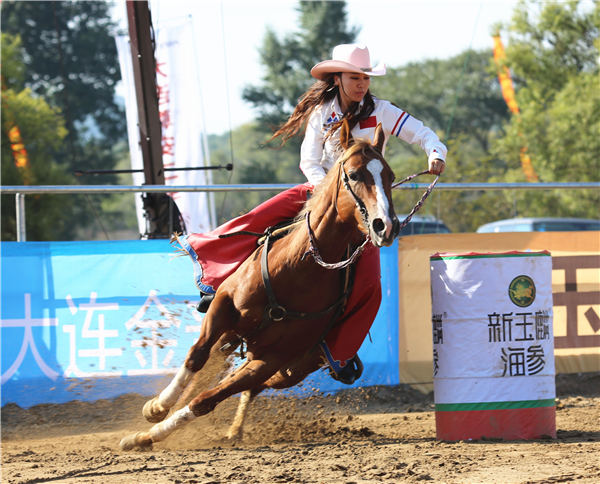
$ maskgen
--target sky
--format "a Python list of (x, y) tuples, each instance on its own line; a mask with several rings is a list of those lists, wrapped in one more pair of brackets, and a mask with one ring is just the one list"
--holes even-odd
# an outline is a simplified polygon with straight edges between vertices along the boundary
[[(259, 53), (267, 27), (273, 29), (281, 40), (285, 35), (298, 31), (297, 0), (150, 0), (150, 7), (155, 29), (165, 22), (170, 25), (191, 19), (197, 48), (189, 59), (196, 59), (200, 67), (200, 86), (207, 134), (221, 134), (253, 119), (256, 113), (241, 97), (243, 88), (250, 84), (260, 84), (264, 71), (259, 59)], [(368, 45), (373, 62), (381, 61), (394, 68), (410, 62), (451, 57), (469, 48), (480, 49), (492, 48), (491, 29), (497, 22), (508, 23), (518, 0), (347, 0), (348, 25), (362, 27), (356, 42)], [(125, 1), (117, 3), (114, 11), (115, 19), (126, 29)]]

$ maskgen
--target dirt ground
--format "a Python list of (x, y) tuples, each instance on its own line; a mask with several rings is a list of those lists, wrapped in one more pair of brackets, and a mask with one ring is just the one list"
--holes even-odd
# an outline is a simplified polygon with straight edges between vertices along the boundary
[(464, 441), (452, 443), (436, 441), (432, 395), (423, 395), (405, 386), (369, 388), (342, 392), (332, 396), (324, 396), (315, 391), (311, 396), (302, 398), (265, 396), (254, 402), (243, 439), (237, 442), (229, 442), (223, 438), (235, 410), (237, 399), (223, 402), (213, 414), (199, 418), (148, 452), (123, 452), (117, 447), (121, 438), (135, 431), (146, 430), (151, 426), (141, 418), (141, 408), (146, 398), (133, 394), (91, 403), (78, 401), (60, 405), (40, 405), (24, 410), (11, 403), (2, 408), (2, 483), (60, 482), (77, 483), (265, 483), (288, 482), (311, 483), (362, 483), (430, 481), (449, 483), (546, 483), (567, 482), (600, 483), (600, 374), (578, 375), (562, 375), (557, 378), (557, 439), (529, 441)]

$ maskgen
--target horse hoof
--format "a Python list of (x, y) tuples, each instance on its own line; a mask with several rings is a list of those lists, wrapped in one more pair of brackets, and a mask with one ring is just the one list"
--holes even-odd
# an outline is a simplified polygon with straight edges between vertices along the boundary
[(121, 440), (119, 445), (121, 450), (127, 451), (134, 450), (148, 450), (152, 449), (152, 439), (149, 433), (145, 432), (140, 432), (126, 437)]
[(152, 398), (154, 399), (149, 400), (144, 404), (142, 412), (143, 415), (147, 421), (153, 423), (157, 423), (163, 421), (169, 413), (169, 409), (163, 409), (161, 405), (158, 402), (156, 397)]
[(226, 438), (231, 441), (241, 441), (243, 437), (243, 429), (241, 428), (230, 428), (226, 434)]

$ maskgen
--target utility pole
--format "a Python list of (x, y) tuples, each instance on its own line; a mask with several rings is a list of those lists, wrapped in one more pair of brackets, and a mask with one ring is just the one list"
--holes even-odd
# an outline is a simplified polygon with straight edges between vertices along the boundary
[[(154, 38), (148, 2), (127, 0), (126, 4), (138, 114), (138, 122), (144, 169), (145, 184), (154, 185), (165, 185), (164, 169), (162, 158), (162, 135), (159, 111), (156, 75), (156, 61), (154, 55)], [(147, 193), (143, 195), (145, 215), (149, 223), (146, 235), (149, 238), (167, 238), (175, 231), (182, 232), (179, 212), (172, 198), (165, 194)]]

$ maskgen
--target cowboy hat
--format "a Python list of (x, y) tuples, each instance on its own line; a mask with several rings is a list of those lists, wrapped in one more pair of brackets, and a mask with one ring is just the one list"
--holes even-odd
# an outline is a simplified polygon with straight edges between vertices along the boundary
[(311, 70), (311, 75), (316, 78), (324, 81), (329, 73), (348, 72), (363, 73), (370, 76), (381, 76), (386, 74), (386, 64), (380, 63), (374, 67), (371, 66), (369, 51), (366, 46), (357, 44), (342, 44), (334, 47), (332, 54), (332, 59), (323, 61), (315, 65)]

